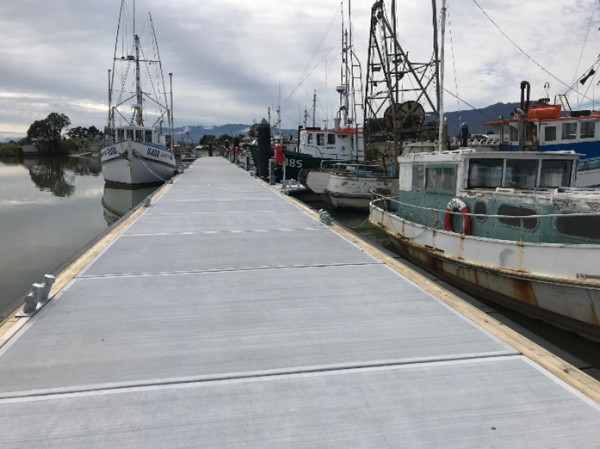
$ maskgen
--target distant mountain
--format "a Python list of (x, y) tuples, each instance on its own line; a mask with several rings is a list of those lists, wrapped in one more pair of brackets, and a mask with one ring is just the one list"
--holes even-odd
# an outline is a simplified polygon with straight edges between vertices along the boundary
[[(448, 123), (448, 131), (449, 135), (454, 136), (460, 132), (460, 127), (462, 123), (467, 123), (469, 128), (469, 133), (486, 134), (494, 131), (493, 127), (483, 125), (485, 121), (495, 120), (501, 115), (506, 118), (510, 117), (515, 108), (519, 107), (520, 103), (497, 103), (488, 107), (472, 110), (468, 110), (449, 112), (445, 113)], [(247, 135), (251, 125), (245, 124), (227, 124), (219, 126), (185, 126), (175, 128), (176, 141), (181, 141), (193, 143), (197, 143), (205, 135), (213, 135), (217, 137), (225, 134), (233, 137), (241, 135)], [(297, 136), (297, 129), (281, 129), (282, 134), (286, 135)]]
[(17, 137), (19, 136), (3, 136), (5, 137), (0, 137), (0, 142), (3, 143), (8, 143), (12, 141), (17, 142), (19, 142), (22, 138), (23, 140), (23, 136)]
[(494, 128), (490, 126), (484, 126), (483, 123), (487, 121), (496, 120), (501, 114), (505, 119), (510, 117), (515, 108), (520, 107), (520, 103), (498, 103), (480, 109), (449, 112), (444, 114), (447, 119), (448, 125), (448, 134), (455, 137), (460, 131), (460, 127), (462, 123), (467, 123), (470, 133), (483, 134), (490, 132), (494, 132)]
[[(177, 141), (191, 142), (195, 143), (199, 142), (202, 137), (206, 135), (212, 135), (216, 137), (223, 135), (228, 135), (234, 137), (241, 135), (247, 135), (251, 125), (245, 124), (225, 124), (227, 125), (215, 126), (188, 126), (178, 127), (174, 129), (175, 136)], [(297, 135), (297, 130), (282, 129), (282, 133), (295, 136)]]

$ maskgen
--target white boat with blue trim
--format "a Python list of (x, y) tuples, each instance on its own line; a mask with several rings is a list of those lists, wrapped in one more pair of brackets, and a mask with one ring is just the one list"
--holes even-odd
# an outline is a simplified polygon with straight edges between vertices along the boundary
[(491, 125), (498, 128), (501, 139), (500, 150), (521, 151), (573, 151), (581, 155), (579, 166), (577, 185), (581, 187), (600, 186), (600, 111), (592, 110), (578, 110), (564, 109), (562, 104), (551, 104), (548, 93), (534, 104), (530, 99), (530, 84), (526, 81), (522, 81), (520, 86), (521, 92), (520, 108), (515, 111), (511, 117), (486, 122), (485, 125)]

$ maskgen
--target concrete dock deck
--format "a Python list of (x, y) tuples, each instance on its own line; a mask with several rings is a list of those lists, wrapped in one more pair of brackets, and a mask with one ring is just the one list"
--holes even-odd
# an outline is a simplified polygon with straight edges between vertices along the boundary
[(132, 215), (112, 242), (98, 254), (32, 318), (17, 320), (0, 350), (0, 448), (307, 448), (484, 448), (600, 448), (600, 410), (597, 381), (562, 367), (553, 372), (529, 357), (540, 350), (526, 341), (514, 345), (485, 326), (464, 316), (422, 285), (321, 222), (305, 210), (223, 158), (200, 158), (148, 207)]

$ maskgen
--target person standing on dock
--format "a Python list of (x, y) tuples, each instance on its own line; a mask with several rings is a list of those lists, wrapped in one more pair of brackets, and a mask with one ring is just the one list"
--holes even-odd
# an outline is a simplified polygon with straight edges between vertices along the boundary
[(285, 157), (283, 151), (283, 145), (279, 143), (274, 146), (274, 155), (275, 171), (275, 175), (277, 180), (281, 180), (283, 177), (283, 169), (285, 161)]

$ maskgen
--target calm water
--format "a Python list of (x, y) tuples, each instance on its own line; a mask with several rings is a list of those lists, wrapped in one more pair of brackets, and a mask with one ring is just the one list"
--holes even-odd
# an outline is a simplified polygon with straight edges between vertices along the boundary
[(8, 313), (18, 305), (14, 302), (29, 290), (32, 283), (41, 281), (45, 273), (52, 273), (85, 247), (132, 207), (132, 203), (140, 201), (148, 193), (105, 188), (98, 158), (66, 158), (62, 159), (26, 158), (22, 159), (0, 159), (0, 315)]

